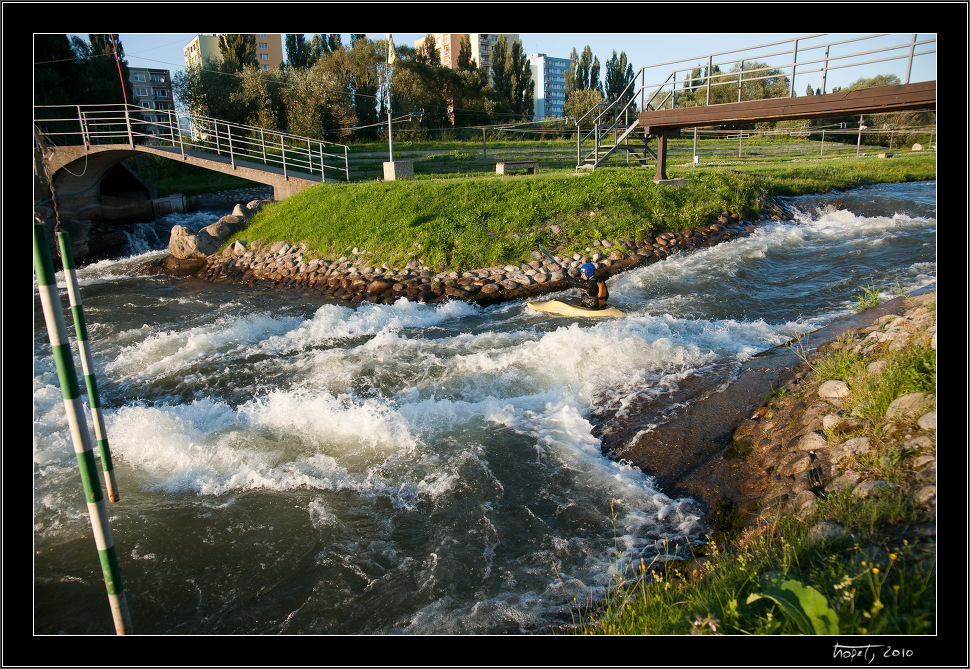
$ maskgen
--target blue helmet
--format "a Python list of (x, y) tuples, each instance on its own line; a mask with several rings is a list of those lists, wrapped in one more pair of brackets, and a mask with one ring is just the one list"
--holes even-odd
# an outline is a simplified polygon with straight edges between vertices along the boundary
[(587, 263), (580, 266), (580, 271), (583, 277), (586, 278), (592, 277), (596, 271), (596, 266), (591, 263)]

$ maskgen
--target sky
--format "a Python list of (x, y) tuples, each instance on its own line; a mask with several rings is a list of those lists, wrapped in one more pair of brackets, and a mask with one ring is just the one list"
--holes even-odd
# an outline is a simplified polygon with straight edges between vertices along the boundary
[[(803, 33), (720, 33), (521, 33), (520, 37), (527, 55), (543, 53), (549, 56), (568, 58), (574, 48), (580, 53), (587, 44), (601, 63), (601, 76), (605, 71), (605, 63), (616, 52), (625, 52), (635, 72), (642, 67), (649, 67), (646, 73), (647, 83), (663, 82), (673, 69), (692, 67), (704, 63), (710, 54), (716, 63), (719, 54), (740, 49), (773, 45), (744, 53), (745, 60), (765, 60), (772, 64), (784, 62), (787, 56), (758, 57), (779, 52), (791, 52), (794, 38), (800, 38), (798, 50), (808, 58), (821, 58), (823, 50), (808, 50), (809, 46), (845, 41), (865, 34), (830, 34), (823, 37), (809, 38)], [(151, 34), (119, 33), (129, 66), (168, 69), (174, 74), (185, 67), (181, 50), (197, 33), (161, 33)], [(895, 73), (905, 82), (905, 58), (894, 62), (842, 70), (830, 70), (826, 83), (827, 92), (838, 86), (847, 86), (861, 77)], [(875, 48), (877, 44), (901, 44), (910, 40), (911, 34), (898, 34), (887, 38), (846, 44), (830, 49), (830, 57)], [(916, 58), (910, 82), (936, 80), (936, 54)], [(817, 88), (821, 86), (821, 73), (796, 76), (795, 92), (801, 95), (810, 82)], [(423, 39), (426, 34), (392, 33), (395, 45), (413, 45), (415, 40)], [(365, 33), (369, 39), (385, 40), (385, 33)], [(351, 34), (342, 34), (342, 42), (349, 47)], [(741, 54), (736, 53), (719, 57), (736, 60)], [(937, 49), (935, 43), (923, 49)], [(927, 33), (919, 39), (935, 37)], [(731, 69), (727, 63), (721, 70)]]

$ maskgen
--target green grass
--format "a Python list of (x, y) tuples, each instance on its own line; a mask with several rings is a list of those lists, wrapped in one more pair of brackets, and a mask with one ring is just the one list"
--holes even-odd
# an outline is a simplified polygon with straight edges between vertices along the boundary
[[(774, 527), (743, 549), (720, 554), (716, 548), (707, 548), (708, 561), (696, 569), (685, 562), (636, 562), (614, 580), (607, 601), (575, 603), (572, 634), (651, 634), (655, 635), (714, 634), (758, 635), (765, 634), (932, 634), (935, 628), (935, 575), (923, 564), (927, 557), (919, 547), (893, 536), (889, 530), (918, 520), (918, 513), (903, 493), (892, 492), (861, 501), (848, 495), (832, 495), (818, 502), (810, 518), (802, 519), (789, 515), (776, 517)], [(808, 528), (825, 520), (840, 523), (848, 532), (842, 536), (818, 541), (808, 538)]]
[[(882, 183), (916, 181), (936, 178), (936, 159), (934, 154), (911, 153), (898, 155), (890, 159), (848, 157), (829, 160), (784, 161), (761, 164), (733, 164), (730, 169), (744, 175), (764, 175), (770, 177), (772, 186), (771, 196), (793, 196), (847, 189)], [(676, 168), (667, 172), (680, 176), (689, 176), (691, 168)]]
[[(523, 261), (541, 243), (553, 246), (563, 244), (570, 250), (581, 250), (597, 239), (643, 238), (663, 231), (695, 227), (705, 222), (710, 214), (745, 205), (738, 193), (755, 193), (751, 180), (726, 173), (706, 175), (682, 188), (661, 188), (644, 178), (643, 173), (629, 170), (603, 170), (588, 176), (537, 175), (524, 178), (482, 177), (439, 181), (419, 180), (341, 184), (321, 184), (264, 208), (237, 237), (247, 239), (305, 241), (309, 250), (322, 257), (337, 257), (353, 247), (365, 248), (379, 262), (398, 263), (415, 253), (436, 269), (462, 270)], [(548, 230), (554, 224), (562, 229), (558, 236)]]
[[(819, 164), (806, 162), (725, 168), (705, 167), (670, 170), (670, 176), (686, 176), (688, 184), (678, 187), (654, 184), (652, 171), (639, 168), (603, 168), (591, 174), (553, 173), (507, 177), (484, 175), (447, 178), (319, 184), (265, 208), (233, 239), (306, 242), (309, 257), (337, 258), (356, 246), (369, 252), (373, 263), (400, 266), (414, 255), (436, 271), (463, 270), (527, 261), (539, 243), (569, 252), (582, 251), (596, 239), (639, 240), (661, 232), (696, 228), (727, 209), (746, 217), (755, 216), (767, 196), (819, 192), (886, 181), (932, 179), (936, 174), (934, 156), (913, 154), (889, 161), (870, 159), (840, 159)], [(559, 235), (550, 232), (551, 225), (560, 225)]]

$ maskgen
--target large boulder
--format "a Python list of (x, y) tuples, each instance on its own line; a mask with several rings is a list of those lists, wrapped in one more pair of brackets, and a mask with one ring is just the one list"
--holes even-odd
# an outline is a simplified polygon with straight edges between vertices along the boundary
[(244, 218), (233, 215), (228, 215), (220, 218), (219, 220), (203, 229), (206, 233), (218, 241), (224, 240), (243, 227)]
[(936, 394), (916, 392), (899, 397), (890, 404), (886, 412), (886, 419), (893, 421), (904, 421), (910, 419), (915, 419), (924, 414), (934, 409), (936, 404)]
[(173, 257), (180, 259), (203, 258), (216, 252), (219, 246), (218, 241), (204, 230), (196, 232), (185, 226), (175, 225), (172, 230), (169, 245), (169, 251)]

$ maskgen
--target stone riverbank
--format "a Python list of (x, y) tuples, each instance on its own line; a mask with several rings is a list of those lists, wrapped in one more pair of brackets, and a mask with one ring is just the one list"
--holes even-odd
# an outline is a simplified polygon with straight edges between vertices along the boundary
[[(890, 544), (906, 543), (922, 554), (928, 569), (936, 569), (937, 393), (908, 393), (896, 399), (879, 418), (864, 418), (847, 404), (847, 396), (864, 378), (817, 381), (811, 371), (820, 359), (837, 351), (863, 358), (866, 375), (875, 375), (892, 362), (892, 356), (911, 347), (926, 345), (936, 352), (936, 290), (922, 294), (894, 299), (752, 359), (730, 384), (704, 397), (654, 430), (631, 437), (629, 428), (604, 427), (604, 447), (613, 457), (627, 461), (654, 476), (666, 493), (694, 497), (707, 507), (709, 521), (715, 524), (731, 514), (738, 545), (746, 544), (770, 528), (778, 514), (808, 517), (820, 499), (838, 493), (860, 499), (883, 494), (903, 494), (917, 510), (918, 521), (891, 530)], [(849, 533), (835, 522), (825, 520), (809, 529), (809, 539)], [(648, 423), (658, 419), (648, 413), (640, 417)]]
[[(926, 541), (928, 557), (935, 557), (937, 453), (937, 392), (908, 393), (894, 400), (879, 418), (865, 418), (845, 405), (845, 399), (863, 379), (812, 381), (811, 369), (820, 358), (841, 351), (865, 359), (865, 375), (874, 376), (892, 363), (892, 355), (916, 346), (928, 346), (936, 354), (936, 291), (895, 300), (872, 312), (870, 324), (857, 326), (820, 342), (814, 352), (789, 372), (783, 385), (734, 429), (728, 455), (741, 456), (756, 474), (743, 484), (760, 499), (759, 509), (749, 521), (748, 534), (760, 532), (769, 516), (780, 512), (807, 516), (819, 498), (844, 492), (858, 499), (900, 490), (921, 510), (921, 521), (898, 532), (912, 544)], [(836, 523), (825, 522), (810, 531), (819, 537), (843, 531)]]

